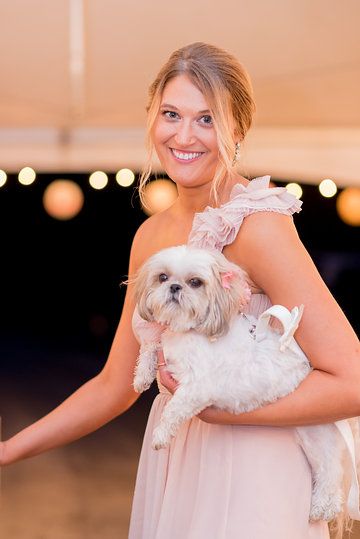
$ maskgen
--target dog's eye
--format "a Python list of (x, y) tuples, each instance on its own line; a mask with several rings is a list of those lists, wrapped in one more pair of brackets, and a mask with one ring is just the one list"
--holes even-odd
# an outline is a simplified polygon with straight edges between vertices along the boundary
[(189, 285), (194, 288), (196, 288), (200, 287), (203, 283), (199, 278), (193, 278), (189, 280)]
[(160, 283), (164, 282), (168, 280), (168, 276), (164, 273), (163, 273), (159, 275), (159, 281)]

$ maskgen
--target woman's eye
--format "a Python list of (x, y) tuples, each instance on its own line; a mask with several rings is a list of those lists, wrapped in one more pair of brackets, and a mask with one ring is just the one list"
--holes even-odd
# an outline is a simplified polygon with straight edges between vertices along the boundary
[(203, 121), (201, 122), (207, 125), (212, 125), (213, 123), (212, 117), (209, 115), (205, 115), (203, 116), (202, 116), (200, 120)]
[(164, 111), (163, 110), (162, 115), (170, 119), (176, 119), (178, 118), (178, 114), (176, 112), (172, 111)]
[(191, 280), (190, 278), (189, 284), (191, 287), (196, 288), (200, 287), (203, 283), (200, 279), (196, 278), (192, 278)]
[(164, 273), (163, 273), (159, 275), (159, 281), (160, 283), (164, 282), (168, 280), (168, 276)]

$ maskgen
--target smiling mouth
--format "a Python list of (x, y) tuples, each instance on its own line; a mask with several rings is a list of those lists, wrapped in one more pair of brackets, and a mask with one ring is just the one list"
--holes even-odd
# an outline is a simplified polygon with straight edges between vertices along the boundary
[(170, 151), (177, 161), (184, 162), (192, 162), (200, 158), (205, 152), (185, 152), (177, 150), (173, 148), (170, 148)]

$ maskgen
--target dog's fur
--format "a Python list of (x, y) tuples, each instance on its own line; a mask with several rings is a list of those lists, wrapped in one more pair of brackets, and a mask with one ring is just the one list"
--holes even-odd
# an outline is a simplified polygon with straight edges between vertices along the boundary
[[(269, 330), (270, 337), (260, 342), (249, 338), (249, 333), (256, 331), (257, 320), (252, 315), (245, 315), (240, 312), (248, 301), (250, 292), (246, 280), (246, 274), (236, 265), (229, 262), (220, 252), (203, 250), (186, 246), (180, 246), (162, 250), (149, 258), (140, 270), (135, 280), (135, 293), (140, 316), (149, 322), (155, 322), (167, 326), (160, 339), (169, 372), (178, 382), (178, 388), (164, 408), (160, 422), (153, 432), (153, 447), (158, 450), (168, 444), (182, 422), (189, 419), (211, 405), (237, 414), (258, 408), (292, 392), (312, 369), (305, 355), (293, 340), (296, 354), (289, 349), (280, 352), (279, 342), (280, 334), (277, 330)], [(342, 510), (342, 479), (341, 444), (334, 424), (300, 427), (296, 429), (299, 442), (305, 453), (312, 469), (313, 489), (310, 516), (312, 520), (331, 520)], [(134, 389), (140, 393), (148, 388), (156, 375), (157, 359), (157, 345), (143, 341), (134, 378)]]

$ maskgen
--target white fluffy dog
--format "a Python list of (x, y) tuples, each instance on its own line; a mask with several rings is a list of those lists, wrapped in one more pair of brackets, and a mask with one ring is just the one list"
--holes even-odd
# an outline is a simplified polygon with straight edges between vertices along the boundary
[[(284, 333), (266, 326), (273, 311), (266, 312), (259, 320), (240, 311), (248, 303), (250, 293), (245, 274), (238, 266), (228, 261), (220, 252), (203, 250), (183, 245), (163, 250), (150, 257), (140, 270), (135, 280), (135, 293), (140, 316), (150, 322), (156, 322), (164, 326), (160, 345), (143, 340), (134, 379), (134, 390), (141, 392), (148, 388), (156, 376), (157, 366), (157, 347), (162, 347), (169, 371), (178, 382), (176, 391), (164, 408), (160, 422), (153, 432), (153, 448), (158, 449), (166, 446), (181, 424), (211, 405), (233, 413), (251, 411), (292, 392), (311, 370), (308, 360), (292, 337), (301, 317), (302, 309), (295, 308), (290, 314), (284, 307), (278, 307), (288, 312), (288, 327), (284, 329)], [(312, 469), (313, 488), (310, 518), (330, 520), (342, 509), (342, 447), (334, 424), (297, 427), (298, 438)]]

